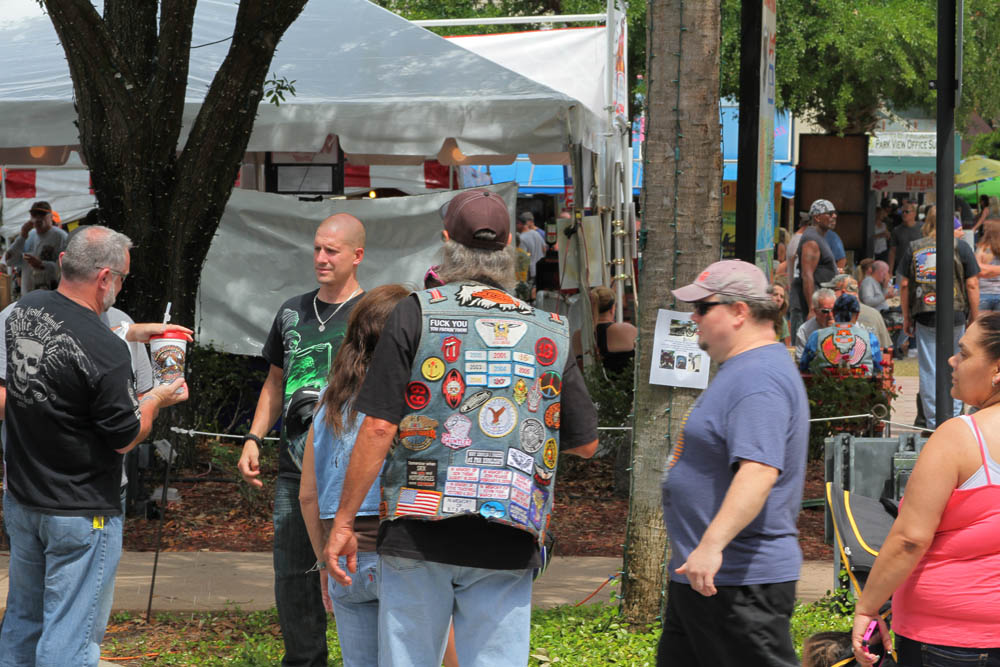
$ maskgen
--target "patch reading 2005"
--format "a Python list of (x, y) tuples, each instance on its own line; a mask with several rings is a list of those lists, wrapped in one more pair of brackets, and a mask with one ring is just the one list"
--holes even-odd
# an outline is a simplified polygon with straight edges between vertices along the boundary
[(435, 318), (430, 318), (428, 323), (429, 331), (433, 333), (467, 334), (469, 328), (467, 319)]

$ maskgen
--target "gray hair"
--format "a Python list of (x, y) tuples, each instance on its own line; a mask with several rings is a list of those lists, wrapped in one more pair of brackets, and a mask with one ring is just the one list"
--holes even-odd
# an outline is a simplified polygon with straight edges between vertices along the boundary
[[(761, 300), (717, 294), (718, 298), (721, 303), (730, 304), (741, 302), (745, 303), (748, 307), (752, 319), (758, 322), (767, 322), (778, 326), (780, 323), (779, 319), (781, 316), (779, 306), (771, 299)], [(771, 291), (769, 287), (768, 294)]]
[(122, 272), (125, 267), (125, 254), (132, 246), (132, 241), (125, 235), (103, 226), (92, 225), (83, 227), (71, 236), (62, 259), (61, 266), (63, 279), (73, 282), (91, 281), (103, 267)]
[(494, 250), (471, 248), (449, 239), (443, 244), (441, 262), (437, 272), (443, 282), (448, 283), (463, 281), (477, 281), (497, 284), (508, 292), (512, 292), (516, 283), (515, 270), (515, 249), (511, 244), (500, 250)]
[(826, 288), (821, 288), (816, 290), (815, 290), (812, 296), (812, 303), (814, 308), (819, 306), (820, 299), (836, 299), (836, 293), (832, 289)]

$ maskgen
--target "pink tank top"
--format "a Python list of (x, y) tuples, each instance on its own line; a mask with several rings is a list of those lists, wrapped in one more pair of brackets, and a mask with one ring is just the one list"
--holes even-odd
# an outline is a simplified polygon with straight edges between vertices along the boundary
[(893, 597), (893, 630), (908, 638), (925, 643), (974, 648), (1000, 648), (1000, 480), (995, 484), (990, 474), (987, 455), (981, 432), (971, 417), (963, 417), (973, 430), (980, 448), (987, 485), (969, 489), (955, 489), (945, 508), (930, 548)]

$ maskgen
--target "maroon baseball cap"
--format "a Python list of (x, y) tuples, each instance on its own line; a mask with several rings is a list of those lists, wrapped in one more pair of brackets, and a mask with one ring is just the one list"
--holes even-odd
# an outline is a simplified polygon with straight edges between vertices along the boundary
[(32, 205), (29, 211), (31, 213), (51, 213), (52, 211), (51, 205), (46, 201), (35, 201)]
[(450, 239), (467, 247), (495, 250), (501, 250), (506, 247), (510, 232), (510, 214), (504, 199), (496, 193), (480, 189), (462, 191), (448, 203), (444, 215), (444, 227)]
[(753, 264), (739, 260), (723, 260), (712, 264), (703, 271), (693, 283), (672, 291), (673, 295), (680, 301), (689, 302), (699, 301), (716, 294), (754, 301), (765, 301), (771, 298), (768, 293), (768, 282), (763, 272)]

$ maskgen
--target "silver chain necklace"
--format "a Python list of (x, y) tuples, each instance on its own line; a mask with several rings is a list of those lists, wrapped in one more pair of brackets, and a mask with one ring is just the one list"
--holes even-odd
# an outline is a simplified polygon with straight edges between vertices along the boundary
[(344, 301), (340, 303), (330, 316), (325, 320), (322, 319), (319, 314), (317, 305), (318, 293), (314, 296), (313, 302), (314, 312), (319, 323), (318, 330), (324, 333), (327, 323), (332, 320), (343, 306), (361, 291), (360, 286)]

